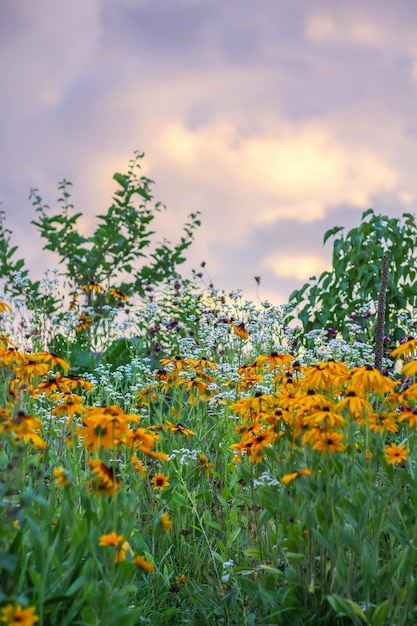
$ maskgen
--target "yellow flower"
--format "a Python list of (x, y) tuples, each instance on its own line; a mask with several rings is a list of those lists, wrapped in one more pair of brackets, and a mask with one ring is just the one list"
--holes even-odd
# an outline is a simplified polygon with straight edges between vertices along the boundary
[(406, 461), (408, 457), (408, 452), (404, 444), (397, 446), (396, 444), (392, 444), (384, 448), (387, 464), (391, 465), (396, 463), (400, 463)]
[(396, 382), (383, 375), (378, 369), (368, 365), (367, 365), (354, 369), (351, 375), (351, 381), (350, 385), (353, 391), (360, 395), (374, 391), (379, 394), (383, 394), (391, 391), (396, 387)]
[(115, 495), (116, 491), (120, 489), (121, 485), (120, 481), (114, 474), (111, 468), (107, 467), (101, 460), (97, 459), (88, 462), (96, 478), (94, 485), (97, 489), (99, 493), (104, 493), (111, 496)]
[(369, 427), (371, 431), (378, 432), (388, 431), (392, 433), (398, 432), (399, 428), (396, 422), (397, 415), (394, 411), (394, 413), (372, 413), (369, 417)]
[(168, 477), (161, 473), (156, 473), (151, 480), (152, 485), (153, 483), (153, 488), (156, 490), (162, 490), (170, 484), (169, 481), (169, 477)]
[(9, 625), (10, 626), (32, 626), (39, 621), (39, 617), (35, 614), (36, 608), (31, 606), (25, 609), (24, 610), (20, 604), (9, 604), (1, 609), (0, 621)]
[(76, 327), (76, 332), (81, 332), (81, 330), (88, 328), (91, 324), (92, 321), (90, 317), (84, 313), (81, 313), (78, 318), (77, 324)]
[(168, 460), (168, 456), (166, 453), (160, 452), (155, 451), (145, 446), (140, 447), (140, 451), (144, 453), (148, 456), (155, 459), (163, 461), (167, 461)]
[(395, 359), (401, 356), (407, 357), (411, 354), (416, 352), (417, 344), (417, 339), (411, 337), (391, 352), (390, 356)]
[(147, 468), (142, 461), (138, 460), (137, 456), (133, 455), (131, 459), (135, 468), (139, 473), (142, 478), (145, 478), (147, 473)]
[(68, 485), (68, 481), (66, 476), (66, 472), (64, 468), (62, 467), (55, 467), (53, 471), (53, 474), (56, 479), (56, 484), (59, 486), (64, 486)]
[(398, 421), (401, 422), (407, 420), (408, 424), (408, 427), (413, 428), (411, 427), (417, 426), (417, 409), (412, 410), (410, 409), (411, 410), (406, 410), (400, 413), (399, 416)]
[(336, 451), (341, 452), (345, 451), (346, 446), (340, 442), (344, 439), (343, 434), (339, 434), (335, 432), (321, 432), (319, 435), (318, 440), (313, 447), (314, 450), (319, 450), (325, 455), (329, 450), (333, 455)]
[(163, 512), (160, 516), (159, 520), (162, 527), (165, 532), (169, 532), (171, 530), (172, 526), (172, 520), (170, 514), (167, 512)]
[(243, 340), (245, 340), (249, 338), (249, 334), (245, 328), (245, 326), (243, 322), (242, 322), (238, 325), (233, 325), (233, 329), (235, 334)]
[(180, 423), (175, 424), (168, 420), (166, 420), (165, 423), (164, 428), (169, 430), (174, 433), (178, 433), (185, 434), (188, 440), (190, 434), (191, 435), (195, 435), (195, 432), (187, 428)]
[(59, 366), (65, 371), (69, 371), (70, 366), (65, 359), (53, 353), (47, 352), (41, 351), (43, 352), (38, 352), (32, 355), (32, 359), (36, 361), (40, 361), (46, 363), (51, 367)]
[(128, 299), (129, 299), (130, 296), (126, 294), (115, 288), (111, 287), (109, 290), (109, 294), (114, 298), (118, 300), (124, 301)]
[(208, 458), (204, 453), (200, 453), (198, 461), (199, 468), (203, 470), (208, 474), (212, 470), (209, 468), (213, 467), (213, 463), (209, 463), (209, 459)]
[(80, 287), (87, 292), (94, 292), (98, 293), (104, 291), (104, 287), (94, 281), (89, 281), (91, 282), (87, 284)]
[(0, 303), (0, 313), (7, 312), (12, 312), (12, 308), (6, 303), (2, 301)]
[(124, 541), (120, 548), (116, 554), (115, 558), (115, 562), (121, 562), (126, 560), (126, 558), (128, 551), (132, 556), (133, 552), (133, 551), (128, 541)]
[(143, 556), (138, 555), (132, 560), (132, 564), (139, 566), (139, 567), (145, 571), (150, 573), (154, 571), (154, 565), (150, 562)]
[(281, 482), (285, 485), (289, 484), (288, 483), (302, 475), (310, 475), (312, 474), (312, 470), (308, 469), (302, 469), (296, 471), (289, 474), (284, 475), (281, 479)]
[(405, 376), (410, 376), (410, 377), (414, 376), (417, 372), (417, 360), (413, 360), (405, 364), (402, 368), (401, 373)]
[(100, 547), (101, 546), (117, 546), (123, 542), (124, 540), (124, 535), (117, 535), (116, 531), (111, 533), (103, 535), (101, 535), (99, 542)]
[(258, 366), (262, 366), (268, 362), (269, 367), (269, 371), (272, 372), (278, 365), (282, 369), (288, 369), (291, 363), (294, 359), (293, 355), (287, 354), (278, 354), (275, 350), (268, 355), (263, 355), (256, 357), (254, 363)]

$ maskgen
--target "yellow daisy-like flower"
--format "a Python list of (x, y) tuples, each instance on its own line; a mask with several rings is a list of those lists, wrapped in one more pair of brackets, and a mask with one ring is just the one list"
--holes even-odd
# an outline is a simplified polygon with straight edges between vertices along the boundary
[(133, 564), (139, 567), (143, 570), (149, 573), (153, 572), (154, 570), (154, 565), (143, 556), (138, 555), (132, 560), (132, 564)]
[(209, 463), (209, 460), (207, 456), (202, 452), (199, 454), (198, 463), (198, 467), (203, 470), (208, 474), (209, 474), (213, 465), (212, 463)]
[(174, 423), (168, 420), (166, 420), (164, 426), (164, 428), (170, 430), (170, 432), (175, 433), (180, 433), (186, 435), (187, 439), (189, 438), (189, 435), (195, 435), (196, 433), (190, 429), (186, 428), (183, 424), (179, 423)]
[(142, 478), (145, 478), (147, 474), (147, 468), (142, 461), (138, 460), (138, 459), (137, 455), (133, 455), (131, 459), (135, 468), (139, 473)]
[(111, 287), (109, 290), (109, 294), (114, 298), (117, 300), (119, 300), (123, 301), (128, 300), (130, 296), (126, 294), (115, 288)]
[(101, 535), (99, 542), (100, 547), (101, 546), (117, 546), (123, 542), (124, 540), (124, 535), (117, 535), (116, 531), (111, 533), (103, 535)]
[(128, 541), (124, 541), (121, 546), (117, 553), (116, 552), (115, 561), (116, 563), (121, 562), (126, 560), (127, 554), (133, 555), (133, 551)]
[(417, 350), (417, 339), (411, 337), (391, 352), (390, 356), (395, 359), (401, 356), (406, 357), (410, 356), (410, 354), (415, 354)]
[(354, 369), (351, 375), (350, 387), (356, 394), (360, 396), (373, 391), (379, 394), (382, 394), (393, 391), (396, 386), (396, 382), (383, 375), (378, 369), (368, 365), (366, 365), (359, 368)]
[(412, 360), (404, 365), (402, 368), (401, 373), (405, 376), (409, 376), (411, 377), (417, 374), (417, 360)]
[(163, 461), (167, 461), (168, 460), (168, 456), (165, 452), (155, 451), (146, 446), (142, 446), (141, 448), (140, 446), (140, 451), (144, 453), (148, 456), (155, 459)]
[(39, 617), (35, 614), (36, 608), (32, 606), (25, 609), (19, 604), (9, 604), (1, 609), (0, 617), (0, 621), (10, 626), (32, 626), (39, 621)]
[(249, 334), (247, 330), (246, 331), (245, 326), (243, 322), (242, 322), (238, 325), (233, 325), (233, 329), (235, 334), (243, 340), (245, 340), (249, 338)]
[(68, 485), (68, 480), (66, 476), (66, 470), (62, 467), (55, 467), (53, 471), (53, 474), (56, 480), (56, 484), (59, 486), (64, 486)]
[(0, 313), (7, 312), (12, 312), (12, 308), (6, 303), (2, 301), (0, 303)]
[(302, 469), (285, 475), (281, 478), (281, 482), (285, 485), (302, 475), (311, 475), (313, 470), (309, 469)]
[(170, 484), (169, 481), (169, 477), (161, 473), (156, 473), (151, 480), (152, 485), (153, 483), (153, 488), (156, 490), (162, 490)]
[(320, 432), (318, 440), (313, 447), (314, 450), (320, 450), (323, 454), (327, 454), (327, 452), (334, 454), (336, 451), (343, 452), (347, 446), (341, 443), (344, 437), (344, 434), (339, 434), (335, 432)]
[(169, 532), (171, 530), (172, 526), (172, 519), (169, 513), (165, 512), (161, 514), (159, 519), (161, 526), (165, 532)]
[(392, 444), (385, 447), (384, 450), (387, 464), (392, 465), (396, 463), (401, 463), (407, 460), (408, 456), (408, 451), (404, 444), (397, 446), (396, 444)]
[(84, 313), (83, 313), (79, 315), (77, 322), (76, 328), (76, 332), (80, 332), (84, 329), (88, 328), (91, 325), (92, 321), (90, 317)]
[(104, 291), (104, 287), (101, 285), (94, 281), (89, 281), (91, 282), (87, 284), (80, 287), (87, 292), (94, 292), (99, 293)]

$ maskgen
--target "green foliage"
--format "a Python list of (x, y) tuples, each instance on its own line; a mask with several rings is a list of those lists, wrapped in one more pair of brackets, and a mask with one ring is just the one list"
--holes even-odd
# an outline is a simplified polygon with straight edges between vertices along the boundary
[[(417, 306), (417, 272), (415, 268), (416, 255), (415, 246), (417, 235), (416, 219), (412, 214), (404, 213), (401, 219), (375, 214), (371, 208), (364, 212), (359, 226), (350, 230), (346, 235), (340, 234), (344, 227), (335, 227), (327, 231), (324, 236), (324, 244), (332, 237), (336, 237), (333, 244), (332, 270), (323, 272), (317, 280), (315, 276), (301, 288), (292, 292), (289, 301), (306, 332), (313, 329), (329, 327), (338, 331), (347, 339), (349, 335), (349, 328), (345, 323), (354, 319), (366, 328), (370, 323), (360, 314), (377, 302), (381, 279), (383, 253), (387, 253), (389, 264), (388, 287), (386, 297), (386, 309), (385, 334), (396, 340), (404, 333), (398, 325), (398, 313)], [(367, 337), (371, 339), (373, 335), (372, 328)]]
[[(73, 295), (74, 310), (81, 314), (88, 308), (88, 319), (94, 328), (109, 317), (109, 308), (123, 308), (125, 298), (132, 296), (143, 298), (149, 285), (154, 286), (178, 276), (178, 268), (185, 260), (185, 252), (192, 242), (195, 230), (200, 224), (197, 213), (192, 213), (183, 228), (183, 234), (175, 245), (166, 240), (159, 242), (155, 240), (156, 231), (151, 228), (154, 218), (166, 208), (159, 202), (152, 204), (152, 179), (139, 175), (142, 153), (136, 152), (134, 157), (129, 163), (126, 174), (116, 173), (113, 177), (118, 187), (113, 196), (113, 202), (106, 213), (97, 216), (98, 224), (92, 235), (83, 235), (79, 228), (79, 221), (83, 214), (74, 211), (70, 193), (71, 182), (64, 180), (58, 185), (60, 196), (58, 200), (59, 210), (53, 214), (35, 189), (31, 190), (30, 197), (38, 218), (32, 221), (45, 241), (44, 249), (57, 253), (60, 269), (60, 276), (65, 286), (66, 295)], [(65, 317), (62, 292), (53, 294), (49, 289), (42, 289), (41, 281), (32, 281), (23, 259), (16, 259), (17, 246), (11, 245), (11, 231), (4, 226), (4, 212), (0, 212), (0, 275), (5, 293), (20, 300), (37, 323), (40, 315)], [(89, 339), (94, 333), (89, 329), (86, 334)], [(121, 297), (112, 295), (112, 290), (119, 292)]]

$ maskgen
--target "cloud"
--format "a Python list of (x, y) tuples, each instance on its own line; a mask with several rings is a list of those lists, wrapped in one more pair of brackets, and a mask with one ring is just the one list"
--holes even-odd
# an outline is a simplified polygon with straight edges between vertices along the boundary
[(395, 170), (387, 164), (375, 150), (363, 143), (344, 143), (338, 140), (327, 125), (319, 122), (300, 125), (288, 124), (283, 120), (278, 130), (274, 128), (269, 135), (242, 135), (233, 125), (219, 122), (193, 131), (178, 123), (167, 124), (156, 139), (156, 147), (173, 166), (181, 170), (192, 171), (194, 180), (206, 185), (222, 179), (223, 186), (236, 189), (240, 188), (244, 194), (257, 198), (256, 208), (252, 215), (246, 214), (249, 222), (268, 223), (289, 217), (299, 222), (310, 222), (322, 217), (334, 206), (343, 202), (362, 207), (368, 204), (373, 195), (393, 190), (398, 180)]
[(262, 269), (269, 270), (273, 272), (277, 277), (290, 278), (298, 280), (306, 280), (313, 276), (319, 276), (323, 271), (331, 269), (331, 264), (327, 263), (323, 258), (318, 256), (301, 254), (295, 252), (289, 255), (274, 254), (264, 259), (261, 265)]

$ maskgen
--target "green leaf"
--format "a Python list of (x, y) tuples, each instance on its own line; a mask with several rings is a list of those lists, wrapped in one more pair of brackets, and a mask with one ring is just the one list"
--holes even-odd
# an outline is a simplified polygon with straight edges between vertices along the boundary
[(342, 597), (336, 594), (331, 595), (327, 595), (327, 599), (332, 607), (338, 615), (348, 617), (355, 620), (356, 623), (358, 621), (354, 618), (358, 617), (366, 623), (364, 624), (369, 624), (366, 616), (358, 604), (348, 599)]
[(374, 611), (372, 615), (371, 622), (372, 626), (380, 626), (386, 623), (386, 619), (390, 605), (389, 601), (387, 600), (379, 605)]
[(330, 237), (343, 230), (344, 230), (344, 227), (340, 227), (336, 226), (331, 229), (327, 230), (324, 236), (323, 241), (323, 245), (325, 244)]

